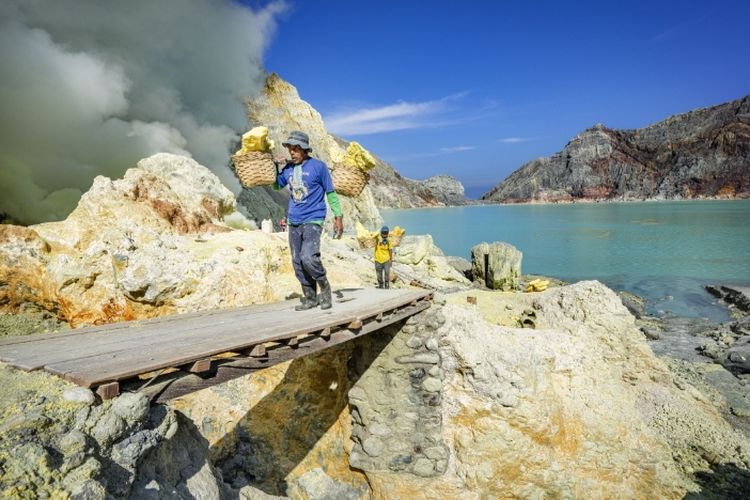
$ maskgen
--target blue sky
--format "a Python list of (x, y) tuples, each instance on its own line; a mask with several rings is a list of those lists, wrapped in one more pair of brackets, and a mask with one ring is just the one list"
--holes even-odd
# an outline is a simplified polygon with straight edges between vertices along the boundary
[(584, 2), (424, 1), (305, 1), (290, 1), (263, 59), (266, 70), (276, 72), (298, 88), (301, 97), (322, 113), (330, 132), (357, 141), (390, 163), (406, 177), (421, 179), (443, 172), (461, 179), (470, 195), (478, 197), (526, 162), (558, 151), (579, 132), (599, 122), (613, 128), (637, 128), (695, 108), (714, 105), (750, 94), (750, 1), (588, 1)]

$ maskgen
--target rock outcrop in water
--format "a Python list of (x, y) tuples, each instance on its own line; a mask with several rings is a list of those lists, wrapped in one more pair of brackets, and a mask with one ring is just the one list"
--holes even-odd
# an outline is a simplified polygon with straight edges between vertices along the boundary
[(565, 146), (562, 151), (550, 157), (540, 158), (527, 163), (481, 198), (493, 202), (566, 202), (580, 200), (626, 200), (716, 198), (746, 198), (750, 196), (750, 96), (739, 100), (674, 116), (648, 127), (632, 130), (613, 130), (599, 124), (583, 132)]
[[(173, 400), (169, 405), (148, 406), (142, 397), (132, 394), (98, 404), (91, 393), (47, 374), (19, 372), (0, 364), (0, 490), (21, 498), (80, 496), (84, 498), (263, 498), (268, 495), (310, 498), (638, 497), (678, 498), (700, 488), (695, 471), (746, 471), (750, 463), (750, 439), (731, 428), (707, 398), (691, 384), (676, 380), (649, 348), (618, 296), (598, 282), (584, 282), (531, 294), (478, 291), (435, 250), (429, 237), (409, 236), (397, 268), (444, 291), (429, 310), (382, 331)], [(98, 179), (68, 220), (24, 228), (0, 225), (0, 309), (10, 313), (26, 303), (51, 311), (76, 325), (281, 300), (297, 290), (284, 235), (234, 229), (226, 222), (233, 217), (234, 198), (207, 169), (186, 158), (157, 154), (127, 172), (123, 180)], [(323, 239), (323, 258), (334, 288), (372, 286), (374, 273), (369, 251), (360, 251), (353, 239)], [(537, 329), (519, 328), (520, 317), (532, 310)], [(735, 492), (747, 486), (735, 481)], [(477, 305), (466, 304), (471, 293)], [(407, 286), (409, 275), (396, 286)]]

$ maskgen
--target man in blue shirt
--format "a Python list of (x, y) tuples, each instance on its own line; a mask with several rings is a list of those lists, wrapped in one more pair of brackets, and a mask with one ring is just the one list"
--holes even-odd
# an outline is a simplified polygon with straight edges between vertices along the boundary
[[(327, 211), (326, 198), (334, 214), (334, 236), (338, 238), (343, 232), (343, 217), (339, 201), (327, 166), (319, 160), (310, 156), (312, 151), (307, 134), (300, 131), (293, 131), (282, 145), (288, 149), (291, 159), (277, 174), (277, 178), (274, 188), (279, 189), (289, 185), (290, 194), (287, 218), (287, 223), (292, 261), (296, 276), (302, 286), (303, 294), (300, 305), (295, 306), (295, 310), (306, 310), (320, 305), (321, 309), (328, 309), (332, 307), (331, 289), (320, 256), (320, 239)], [(317, 296), (317, 287), (321, 289)]]

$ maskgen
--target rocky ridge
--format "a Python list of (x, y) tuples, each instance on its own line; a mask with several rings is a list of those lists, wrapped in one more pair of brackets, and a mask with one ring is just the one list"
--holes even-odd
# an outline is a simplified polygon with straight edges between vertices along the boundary
[(633, 130), (614, 130), (599, 124), (583, 132), (567, 144), (563, 150), (549, 157), (539, 158), (524, 165), (483, 196), (482, 200), (493, 202), (567, 202), (576, 201), (717, 198), (746, 198), (750, 196), (750, 95), (739, 100), (670, 117), (651, 126)]
[[(246, 109), (251, 126), (262, 125), (269, 127), (269, 136), (276, 144), (275, 154), (285, 157), (286, 153), (281, 144), (291, 129), (303, 130), (309, 135), (314, 155), (331, 166), (340, 162), (345, 153), (348, 142), (329, 133), (320, 114), (308, 103), (301, 99), (296, 88), (273, 72), (267, 78), (259, 96), (246, 101)], [(463, 203), (463, 188), (458, 181), (443, 179), (427, 181), (415, 181), (403, 177), (390, 165), (373, 154), (377, 164), (370, 172), (370, 181), (364, 191), (356, 198), (342, 197), (342, 205), (345, 215), (345, 225), (348, 230), (358, 220), (367, 227), (378, 227), (383, 222), (376, 208), (406, 208), (442, 206), (448, 203)], [(268, 198), (260, 191), (268, 192), (266, 188), (253, 188), (245, 191), (259, 192), (254, 196), (264, 199)], [(250, 212), (258, 211), (245, 193), (239, 196), (241, 204), (248, 198)]]

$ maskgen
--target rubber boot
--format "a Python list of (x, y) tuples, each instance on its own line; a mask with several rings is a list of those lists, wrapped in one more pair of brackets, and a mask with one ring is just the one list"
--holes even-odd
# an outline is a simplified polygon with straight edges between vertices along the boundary
[(304, 296), (301, 299), (301, 303), (293, 308), (297, 311), (307, 310), (316, 307), (318, 304), (318, 300), (315, 287), (304, 286), (302, 287)]
[(320, 289), (320, 293), (318, 296), (318, 301), (321, 309), (330, 309), (332, 306), (332, 300), (330, 282), (325, 278), (317, 282)]

